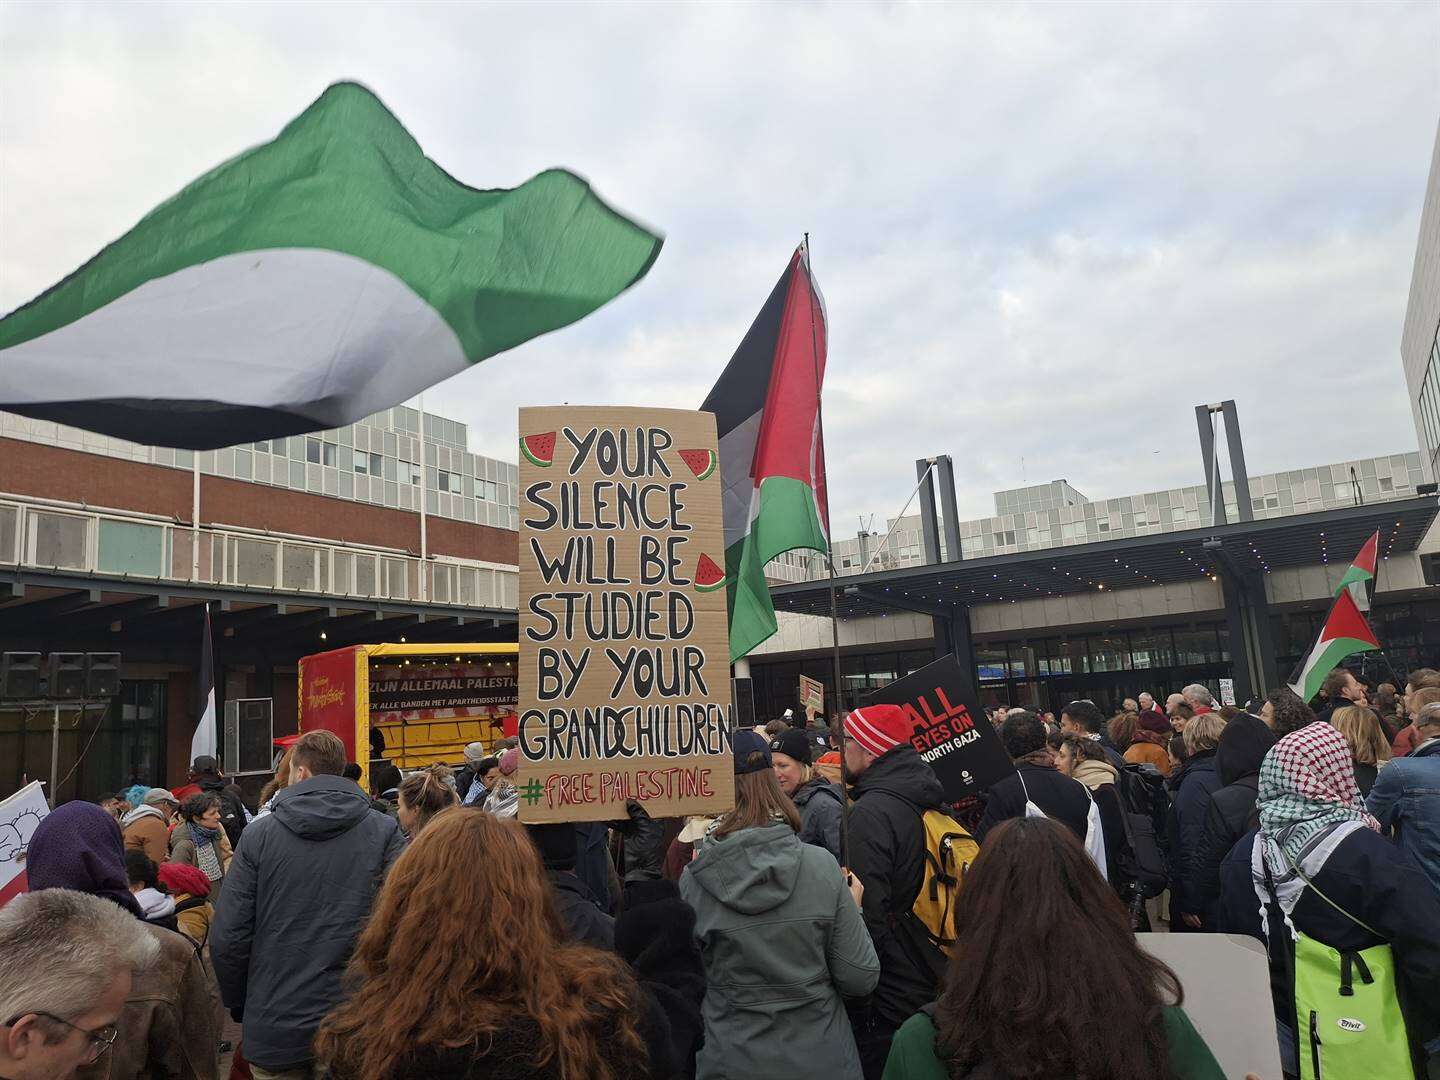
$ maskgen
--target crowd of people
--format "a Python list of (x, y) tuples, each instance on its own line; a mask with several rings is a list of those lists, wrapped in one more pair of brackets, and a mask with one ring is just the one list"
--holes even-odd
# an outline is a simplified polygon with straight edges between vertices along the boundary
[[(1270, 961), (1277, 1044), (1286, 1076), (1421, 1076), (1440, 1065), (1440, 672), (1415, 670), (1401, 691), (1333, 673), (1318, 712), (1285, 689), (1235, 709), (1196, 683), (1161, 702), (1144, 692), (1108, 718), (1089, 700), (1050, 713), (1000, 708), (989, 715), (1015, 771), (977, 798), (951, 805), (937, 776), (912, 745), (906, 712), (892, 705), (862, 705), (829, 726), (781, 720), (732, 732), (735, 806), (717, 817), (658, 821), (633, 802), (615, 823), (520, 824), (514, 746), (470, 745), (462, 768), (370, 769), (370, 791), (333, 733), (308, 731), (289, 747), (253, 806), (203, 758), (183, 789), (132, 789), (103, 804), (64, 803), (39, 824), (26, 855), (30, 890), (0, 910), (0, 1077), (217, 1077), (226, 1016), (241, 1030), (230, 1075), (260, 1080), (539, 1077), (560, 1080), (816, 1077), (838, 1080), (1221, 1077), (1224, 1072), (1186, 1011), (1181, 978), (1144, 948), (1136, 929), (1246, 934), (1263, 943)], [(1318, 985), (1347, 1003), (1340, 1030), (1319, 1027)]]

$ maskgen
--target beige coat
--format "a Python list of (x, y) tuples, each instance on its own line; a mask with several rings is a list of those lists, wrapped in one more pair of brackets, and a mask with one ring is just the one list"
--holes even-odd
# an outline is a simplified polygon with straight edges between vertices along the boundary
[(169, 854), (169, 825), (156, 813), (145, 813), (122, 828), (126, 850), (142, 850), (157, 865), (166, 860)]

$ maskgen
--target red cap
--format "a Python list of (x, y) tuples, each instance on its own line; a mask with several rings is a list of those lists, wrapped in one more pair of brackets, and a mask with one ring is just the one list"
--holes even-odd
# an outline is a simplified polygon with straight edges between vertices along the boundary
[(864, 749), (874, 755), (879, 756), (898, 745), (908, 743), (912, 733), (913, 725), (906, 717), (904, 710), (900, 706), (885, 704), (876, 704), (853, 710), (846, 716), (844, 724), (846, 736), (854, 740)]
[(211, 890), (211, 884), (203, 871), (192, 865), (166, 861), (157, 867), (157, 878), (171, 893), (182, 892), (195, 896), (207, 896)]

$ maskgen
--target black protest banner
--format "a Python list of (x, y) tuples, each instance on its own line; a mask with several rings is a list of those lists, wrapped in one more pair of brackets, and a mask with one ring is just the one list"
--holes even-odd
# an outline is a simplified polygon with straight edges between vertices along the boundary
[(998, 736), (980, 709), (970, 675), (956, 658), (949, 655), (872, 693), (868, 704), (893, 704), (902, 707), (914, 724), (911, 743), (940, 779), (948, 801), (953, 802), (977, 794), (1016, 771)]

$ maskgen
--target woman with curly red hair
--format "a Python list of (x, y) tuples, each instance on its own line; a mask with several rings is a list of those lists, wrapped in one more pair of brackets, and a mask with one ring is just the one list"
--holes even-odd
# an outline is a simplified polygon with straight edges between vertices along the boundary
[(315, 1042), (317, 1056), (335, 1080), (393, 1080), (427, 1078), (611, 1080), (669, 1077), (676, 1064), (667, 1059), (668, 1023), (664, 1012), (639, 984), (630, 967), (615, 954), (567, 942), (539, 855), (519, 823), (463, 807), (442, 810), (421, 830), (389, 872), (351, 961), (352, 997), (324, 1020)]

